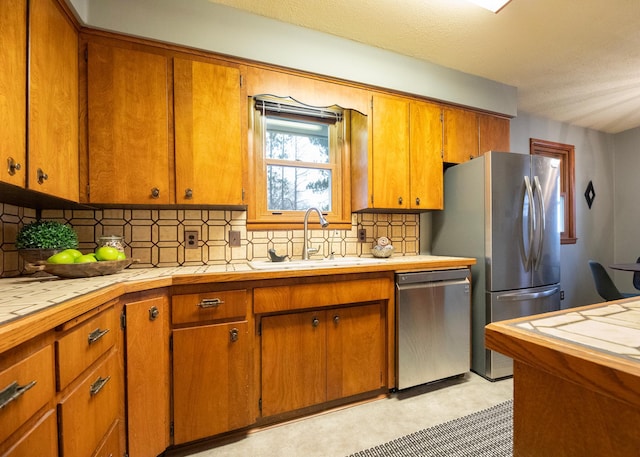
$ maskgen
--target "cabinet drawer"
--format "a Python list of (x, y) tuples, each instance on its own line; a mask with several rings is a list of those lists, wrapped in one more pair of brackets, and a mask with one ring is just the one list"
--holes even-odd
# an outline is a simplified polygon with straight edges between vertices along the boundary
[(119, 327), (118, 315), (115, 308), (111, 308), (78, 326), (56, 341), (56, 351), (58, 367), (57, 380), (58, 391), (62, 390), (96, 360), (114, 345)]
[(35, 456), (42, 457), (56, 457), (58, 454), (56, 416), (54, 410), (49, 410), (38, 422), (38, 423), (24, 434), (17, 443), (8, 450), (6, 454), (2, 454), (3, 457), (31, 457)]
[(123, 455), (120, 449), (120, 422), (118, 419), (111, 427), (107, 435), (96, 451), (92, 457), (110, 457), (119, 456)]
[(254, 312), (258, 314), (341, 305), (349, 303), (358, 303), (391, 299), (393, 292), (392, 283), (387, 279), (381, 278), (379, 279), (369, 279), (335, 282), (258, 288), (254, 289)]
[(0, 408), (0, 442), (4, 441), (10, 435), (28, 419), (48, 402), (53, 399), (55, 393), (54, 374), (54, 362), (53, 349), (50, 345), (43, 348), (0, 373), (0, 405), (5, 405)]
[(82, 380), (69, 395), (58, 404), (61, 444), (60, 448), (64, 457), (84, 457), (92, 455), (118, 416), (120, 402), (124, 393), (120, 391), (120, 378), (118, 370), (118, 364), (117, 353), (114, 351)]
[(172, 297), (172, 324), (181, 324), (234, 318), (242, 320), (246, 314), (248, 297), (247, 290), (233, 290), (195, 294), (177, 295)]

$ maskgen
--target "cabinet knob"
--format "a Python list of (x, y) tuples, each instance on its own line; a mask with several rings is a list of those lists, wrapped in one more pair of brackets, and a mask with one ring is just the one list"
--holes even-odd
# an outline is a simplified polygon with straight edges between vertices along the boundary
[(340, 316), (339, 315), (335, 315), (333, 318), (334, 323), (337, 324), (338, 324), (340, 320)]
[(402, 205), (403, 203), (403, 198), (400, 196), (398, 199), (398, 204)]
[(236, 328), (234, 328), (230, 330), (230, 342), (237, 342), (239, 337), (239, 330)]
[(187, 188), (185, 191), (185, 199), (192, 199), (193, 195), (193, 190), (191, 188)]
[(48, 178), (48, 176), (42, 169), (38, 168), (37, 171), (37, 181), (39, 184), (43, 184)]
[(20, 170), (21, 168), (21, 164), (16, 162), (11, 156), (7, 160), (8, 168), (8, 172), (11, 176), (15, 175), (16, 171)]
[(149, 310), (149, 319), (150, 321), (154, 321), (159, 315), (159, 311), (157, 307), (156, 306), (152, 306)]
[(313, 318), (312, 321), (312, 326), (314, 327), (318, 327), (318, 326), (320, 322), (318, 318)]
[(151, 189), (151, 196), (154, 200), (155, 199), (159, 198), (160, 192), (160, 190), (156, 187), (155, 187)]
[(417, 206), (421, 205), (420, 204), (420, 198), (418, 197), (417, 196), (415, 201)]

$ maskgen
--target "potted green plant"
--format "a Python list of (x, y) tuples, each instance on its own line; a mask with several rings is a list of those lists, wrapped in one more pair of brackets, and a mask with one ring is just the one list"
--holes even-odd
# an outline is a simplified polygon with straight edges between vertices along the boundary
[(73, 228), (58, 221), (46, 220), (39, 220), (25, 225), (20, 229), (17, 235), (15, 245), (25, 262), (34, 263), (39, 260), (45, 260), (52, 255), (60, 251), (67, 249), (75, 249), (78, 245), (78, 238), (76, 233)]

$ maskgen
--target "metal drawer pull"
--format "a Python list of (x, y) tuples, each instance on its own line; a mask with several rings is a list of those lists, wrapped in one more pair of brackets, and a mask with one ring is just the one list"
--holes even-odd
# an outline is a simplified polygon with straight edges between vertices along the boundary
[(17, 399), (36, 384), (35, 380), (21, 387), (16, 380), (0, 392), (0, 410), (6, 406), (11, 402)]
[(234, 329), (230, 330), (230, 340), (231, 342), (235, 342), (238, 341), (239, 335), (239, 330), (236, 328), (232, 328)]
[(99, 392), (106, 384), (110, 379), (110, 375), (105, 378), (99, 377), (98, 378), (90, 387), (90, 395), (93, 396), (99, 393)]
[(222, 300), (218, 298), (206, 298), (201, 300), (201, 302), (196, 305), (202, 308), (214, 308), (220, 306), (220, 305), (226, 303)]
[(105, 334), (109, 332), (109, 329), (100, 330), (100, 328), (97, 328), (88, 335), (88, 343), (90, 346), (93, 342), (94, 343), (104, 336)]

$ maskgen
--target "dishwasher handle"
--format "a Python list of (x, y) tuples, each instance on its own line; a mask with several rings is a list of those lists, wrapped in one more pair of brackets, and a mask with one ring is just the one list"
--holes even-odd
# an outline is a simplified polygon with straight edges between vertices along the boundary
[(528, 293), (510, 293), (498, 295), (496, 298), (499, 301), (517, 301), (535, 299), (548, 297), (553, 295), (559, 293), (560, 287), (554, 287), (544, 291)]
[(469, 283), (469, 278), (461, 279), (447, 281), (431, 281), (419, 283), (400, 284), (396, 282), (396, 290), (399, 291), (418, 289), (436, 288), (454, 286), (460, 286), (464, 285), (468, 287)]

